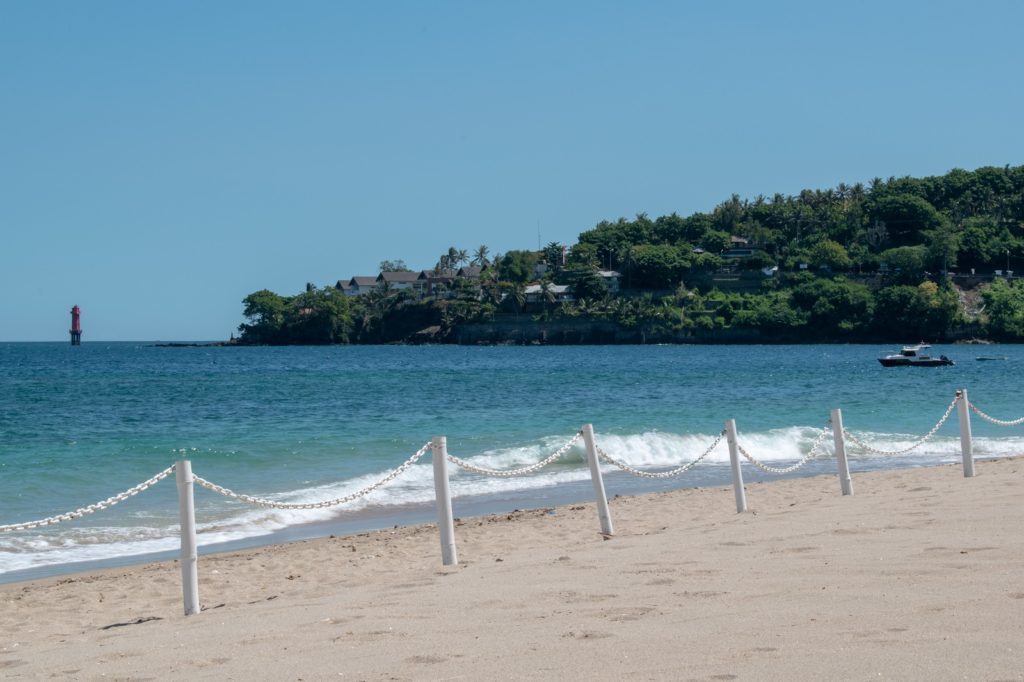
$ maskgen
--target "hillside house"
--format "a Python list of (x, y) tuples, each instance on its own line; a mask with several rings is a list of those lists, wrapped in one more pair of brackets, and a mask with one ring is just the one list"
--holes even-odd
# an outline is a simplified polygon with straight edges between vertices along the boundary
[[(544, 291), (542, 285), (538, 284), (533, 284), (526, 287), (524, 291), (527, 303), (540, 303), (545, 301)], [(551, 284), (549, 287), (555, 298), (555, 302), (573, 301), (573, 295), (570, 286), (566, 285)]]
[(476, 266), (463, 266), (456, 273), (456, 277), (474, 280), (480, 279), (482, 272), (487, 268)]
[(369, 276), (354, 276), (349, 281), (348, 287), (346, 294), (352, 296), (362, 295), (371, 292), (377, 288), (377, 277)]
[(393, 291), (411, 289), (419, 292), (423, 290), (423, 285), (419, 279), (419, 274), (411, 271), (394, 271), (390, 272), (381, 272), (376, 279), (377, 285), (380, 286), (386, 282)]
[(417, 276), (417, 281), (419, 286), (419, 290), (425, 295), (432, 296), (436, 298), (448, 297), (450, 294), (450, 285), (454, 281), (455, 275), (438, 273), (432, 270), (422, 270)]

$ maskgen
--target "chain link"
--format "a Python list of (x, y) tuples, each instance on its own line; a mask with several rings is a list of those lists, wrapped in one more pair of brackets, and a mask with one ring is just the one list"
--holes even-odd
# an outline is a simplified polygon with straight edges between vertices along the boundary
[(26, 530), (59, 523), (79, 518), (85, 515), (109, 508), (125, 500), (146, 490), (174, 472), (174, 464), (151, 478), (119, 494), (97, 503), (83, 507), (73, 511), (39, 520), (16, 524), (0, 525), (0, 532), (6, 532)]
[(737, 442), (737, 449), (751, 464), (768, 473), (778, 475), (786, 474), (794, 471), (800, 468), (812, 459), (818, 456), (817, 450), (831, 431), (831, 419), (826, 421), (826, 425), (815, 440), (807, 454), (796, 463), (788, 467), (774, 467), (766, 464), (756, 459), (752, 456)]
[(1000, 420), (990, 416), (983, 412), (972, 403), (967, 403), (972, 411), (984, 420), (997, 425), (1004, 426), (1016, 426), (1024, 423), (1024, 417), (1019, 418), (1011, 421)]
[(960, 398), (957, 396), (950, 404), (945, 413), (935, 426), (925, 435), (908, 447), (901, 450), (889, 451), (882, 450), (872, 447), (855, 436), (851, 432), (844, 428), (843, 432), (846, 438), (859, 447), (873, 454), (887, 456), (901, 455), (910, 452), (923, 444), (931, 438), (944, 424), (948, 420)]
[(620, 460), (613, 457), (599, 447), (595, 446), (598, 454), (602, 459), (624, 471), (638, 477), (653, 479), (665, 479), (674, 477), (680, 475), (699, 463), (709, 455), (718, 446), (725, 434), (724, 428), (717, 436), (710, 446), (698, 457), (692, 461), (675, 469), (662, 472), (650, 472), (641, 470), (633, 467)]
[(277, 509), (297, 510), (320, 509), (345, 504), (366, 495), (394, 479), (403, 473), (424, 455), (430, 449), (432, 444), (428, 442), (400, 466), (378, 481), (358, 491), (340, 498), (312, 503), (284, 503), (237, 493), (231, 490), (210, 482), (196, 475), (192, 476), (196, 483), (212, 491), (222, 495), (258, 506)]
[(545, 459), (532, 465), (512, 470), (497, 470), (474, 465), (453, 455), (448, 454), (448, 461), (466, 470), (482, 475), (496, 477), (515, 477), (535, 472), (554, 462), (566, 454), (582, 436), (582, 430), (576, 433), (565, 445)]

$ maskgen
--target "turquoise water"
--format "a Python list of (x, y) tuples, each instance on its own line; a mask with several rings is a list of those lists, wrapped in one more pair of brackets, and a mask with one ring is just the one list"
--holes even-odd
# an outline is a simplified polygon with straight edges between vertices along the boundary
[[(1020, 383), (1024, 346), (936, 346), (958, 363), (951, 368), (882, 368), (874, 358), (894, 348), (883, 346), (419, 347), (163, 348), (137, 343), (0, 344), (0, 526), (46, 517), (96, 502), (138, 484), (184, 456), (197, 474), (236, 491), (290, 502), (332, 499), (366, 486), (399, 465), (435, 435), (446, 435), (451, 453), (492, 468), (511, 468), (539, 461), (571, 438), (583, 423), (594, 423), (599, 446), (638, 467), (676, 467), (703, 452), (729, 418), (736, 418), (742, 444), (756, 456), (782, 466), (805, 454), (834, 407), (842, 408), (846, 427), (884, 450), (905, 447), (935, 426), (960, 386), (968, 389), (973, 402), (993, 416), (1010, 420), (1024, 414)], [(77, 520), (35, 530), (0, 533), (0, 581), (45, 575), (97, 561), (102, 565), (167, 555), (178, 547), (176, 492), (172, 477), (117, 506)], [(305, 512), (256, 509), (197, 488), (196, 501), (201, 546), (211, 549), (432, 519), (433, 491), (429, 456), (388, 486), (345, 507)], [(591, 496), (580, 445), (568, 457), (530, 477), (494, 479), (458, 472), (453, 475), (456, 515), (566, 502)], [(652, 483), (606, 469), (608, 494), (728, 483), (728, 452), (723, 442), (706, 461), (681, 478)], [(934, 438), (908, 456), (887, 459), (850, 449), (853, 469), (932, 464), (960, 458), (956, 413)], [(1001, 428), (972, 420), (979, 457), (1024, 452), (1024, 427)], [(834, 470), (827, 458), (800, 471), (800, 475)], [(976, 362), (979, 355), (1006, 356), (1004, 361)]]

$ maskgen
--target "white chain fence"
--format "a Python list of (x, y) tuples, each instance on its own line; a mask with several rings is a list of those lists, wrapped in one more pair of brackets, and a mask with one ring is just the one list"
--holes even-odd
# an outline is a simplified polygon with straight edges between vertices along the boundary
[(430, 449), (432, 444), (428, 442), (400, 466), (383, 478), (374, 483), (346, 496), (329, 500), (311, 503), (284, 503), (237, 493), (231, 490), (210, 482), (197, 475), (193, 475), (195, 483), (224, 496), (258, 506), (277, 509), (296, 510), (319, 509), (345, 504), (365, 496), (399, 476), (412, 466)]
[(706, 458), (718, 446), (725, 434), (725, 429), (719, 433), (714, 441), (702, 454), (692, 461), (675, 469), (662, 472), (649, 472), (635, 468), (615, 458), (599, 447), (595, 446), (597, 452), (600, 457), (609, 463), (626, 472), (638, 477), (653, 479), (666, 479), (681, 475)]
[(494, 477), (512, 477), (530, 474), (543, 468), (563, 457), (582, 436), (582, 430), (576, 433), (568, 442), (550, 456), (539, 462), (518, 469), (506, 470), (499, 470), (478, 466), (448, 453), (448, 461), (468, 471), (482, 475)]
[(774, 467), (756, 459), (751, 455), (737, 442), (737, 449), (751, 464), (768, 473), (778, 475), (786, 474), (794, 471), (800, 468), (819, 455), (818, 450), (831, 430), (831, 420), (828, 420), (825, 426), (815, 440), (807, 454), (801, 459), (792, 465), (787, 467)]
[(86, 515), (109, 508), (123, 501), (148, 489), (174, 472), (174, 464), (149, 479), (119, 494), (97, 503), (80, 508), (73, 511), (43, 519), (16, 524), (0, 525), (0, 532), (6, 532), (26, 530), (59, 523), (79, 518)]
[(1015, 426), (1024, 424), (1024, 417), (1009, 421), (997, 419), (988, 415), (982, 411), (973, 403), (969, 402), (969, 406), (972, 411), (984, 420), (996, 425), (1003, 426)]
[(844, 428), (844, 435), (855, 445), (873, 454), (885, 456), (892, 456), (905, 454), (917, 448), (922, 445), (932, 437), (945, 423), (949, 418), (957, 404), (959, 397), (955, 397), (944, 414), (936, 424), (928, 433), (908, 447), (900, 450), (888, 451), (875, 448), (866, 443), (858, 438), (848, 430)]

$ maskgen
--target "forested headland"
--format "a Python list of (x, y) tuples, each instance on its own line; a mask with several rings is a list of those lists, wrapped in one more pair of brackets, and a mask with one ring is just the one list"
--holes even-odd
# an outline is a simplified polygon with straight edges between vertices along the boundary
[(953, 170), (939, 177), (904, 177), (749, 199), (734, 195), (709, 212), (604, 221), (581, 233), (574, 245), (551, 243), (539, 251), (524, 249), (493, 255), (485, 245), (470, 251), (452, 247), (423, 269), (413, 271), (400, 260), (383, 260), (373, 277), (343, 277), (331, 285), (307, 284), (304, 292), (286, 296), (263, 289), (246, 296), (238, 344), (473, 343), (798, 342), (938, 341), (974, 338), (1024, 342), (1024, 189), (1024, 166)]

